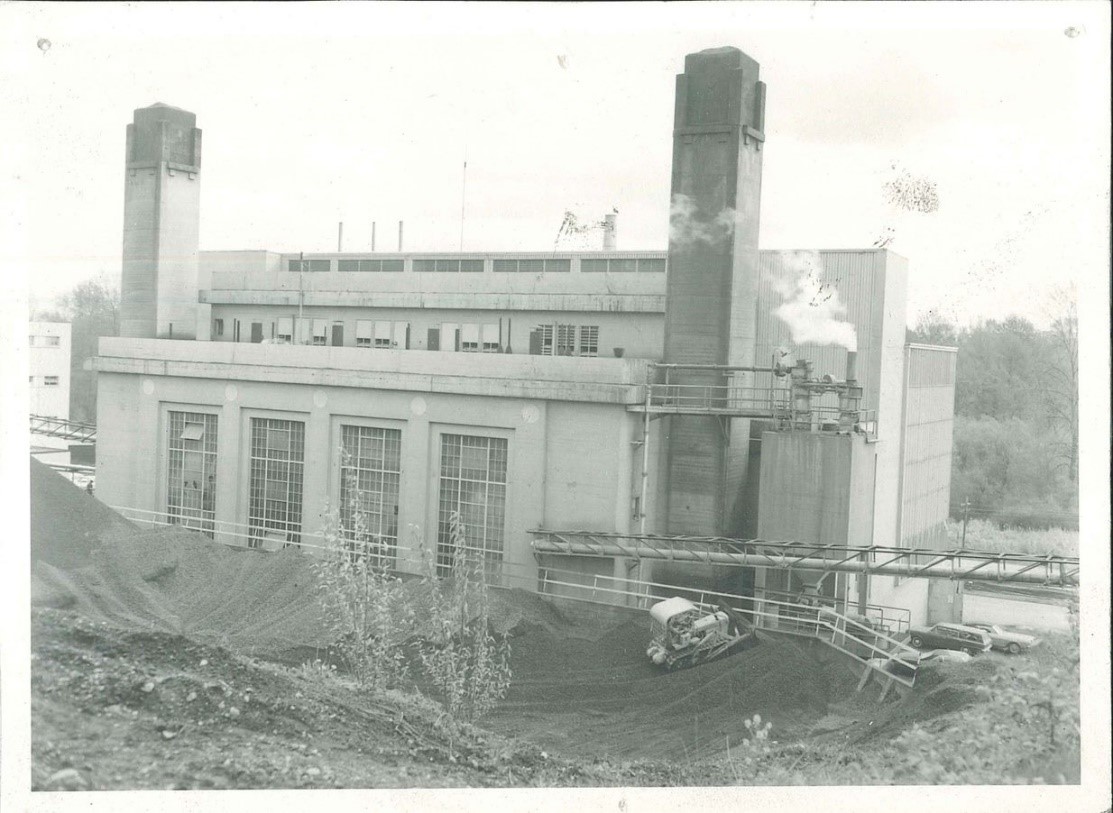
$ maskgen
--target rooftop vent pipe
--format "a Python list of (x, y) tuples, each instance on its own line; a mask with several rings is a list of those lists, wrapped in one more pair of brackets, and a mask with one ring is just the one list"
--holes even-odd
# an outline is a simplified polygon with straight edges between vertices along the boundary
[(617, 213), (605, 214), (604, 220), (603, 237), (603, 251), (613, 251), (617, 250)]

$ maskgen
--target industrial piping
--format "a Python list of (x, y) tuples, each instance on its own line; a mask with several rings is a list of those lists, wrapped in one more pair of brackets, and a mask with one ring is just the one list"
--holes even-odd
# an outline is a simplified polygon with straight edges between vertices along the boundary
[[(1040, 556), (972, 551), (940, 551), (871, 546), (858, 548), (834, 546), (826, 548), (835, 558), (818, 557), (816, 547), (756, 540), (721, 540), (733, 550), (684, 546), (706, 544), (689, 540), (675, 540), (684, 543), (670, 545), (667, 536), (644, 541), (633, 538), (628, 540), (581, 532), (539, 531), (531, 532), (540, 538), (531, 543), (535, 553), (606, 557), (627, 557), (718, 565), (828, 571), (870, 575), (878, 574), (899, 576), (1071, 586), (1078, 585), (1079, 560), (1071, 557)], [(592, 541), (572, 541), (568, 536), (592, 537)], [(927, 564), (919, 564), (912, 557), (931, 558)], [(869, 561), (874, 556), (886, 557), (882, 562)]]

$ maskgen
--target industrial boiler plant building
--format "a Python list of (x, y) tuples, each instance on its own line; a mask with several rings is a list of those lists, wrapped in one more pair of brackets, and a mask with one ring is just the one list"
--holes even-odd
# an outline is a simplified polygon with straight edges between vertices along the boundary
[[(423, 539), (443, 564), (452, 556), (451, 518), (459, 516), (469, 545), (485, 550), (490, 572), (505, 585), (575, 595), (575, 585), (667, 582), (742, 594), (805, 589), (909, 609), (913, 620), (957, 617), (959, 599), (950, 583), (841, 573), (819, 581), (807, 572), (696, 564), (621, 555), (576, 555), (538, 544), (560, 528), (613, 534), (753, 537), (829, 545), (946, 547), (954, 389), (954, 350), (905, 343), (907, 261), (887, 250), (771, 252), (756, 249), (765, 94), (755, 63), (735, 48), (690, 54), (678, 83), (669, 251), (618, 251), (612, 219), (603, 251), (507, 253), (343, 252), (315, 254), (198, 250), (200, 137), (193, 114), (161, 104), (138, 110), (128, 130), (121, 337), (103, 339), (92, 365), (98, 375), (98, 493), (134, 518), (192, 527), (222, 542), (268, 549), (318, 545), (332, 505), (343, 519), (356, 503), (400, 570), (419, 568), (415, 539)], [(836, 338), (802, 332), (791, 310), (817, 295), (838, 303)]]

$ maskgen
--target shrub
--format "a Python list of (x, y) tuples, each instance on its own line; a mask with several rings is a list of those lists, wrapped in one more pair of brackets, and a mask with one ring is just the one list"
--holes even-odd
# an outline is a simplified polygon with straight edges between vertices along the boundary
[(449, 517), (452, 555), (445, 577), (437, 577), (434, 559), (423, 547), (426, 589), (425, 593), (429, 598), (428, 611), (429, 635), (420, 643), (419, 654), (423, 668), (439, 694), (446, 711), (453, 718), (471, 722), (484, 714), (505, 696), (510, 684), (509, 643), (505, 637), (496, 638), (491, 632), (490, 615), (490, 599), (484, 552), (467, 546), (465, 530), (456, 511)]
[(360, 685), (374, 691), (399, 685), (409, 673), (405, 645), (414, 630), (416, 609), (406, 592), (403, 584), (390, 570), (392, 552), (380, 536), (368, 533), (365, 510), (360, 502), (358, 488), (348, 488), (350, 496), (345, 522), (338, 511), (326, 509), (326, 521), (323, 534), (326, 540), (325, 553), (313, 563), (318, 580), (319, 594), (327, 625), (335, 640), (338, 652)]

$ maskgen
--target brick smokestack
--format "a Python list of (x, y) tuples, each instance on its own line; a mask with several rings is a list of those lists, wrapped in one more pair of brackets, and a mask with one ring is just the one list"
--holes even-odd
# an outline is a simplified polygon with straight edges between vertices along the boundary
[[(757, 62), (736, 48), (724, 47), (689, 54), (676, 83), (664, 358), (671, 363), (754, 366), (759, 220), (765, 92)], [(729, 419), (729, 426), (710, 416), (673, 416), (668, 427), (667, 531), (676, 534), (738, 534), (745, 523), (740, 500), (745, 481), (749, 450), (749, 420)], [(691, 372), (669, 379), (696, 385), (727, 383), (721, 373)], [(751, 373), (735, 376), (736, 386), (752, 386)]]

